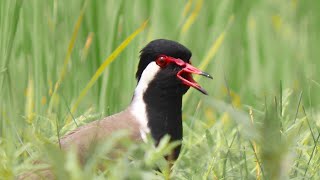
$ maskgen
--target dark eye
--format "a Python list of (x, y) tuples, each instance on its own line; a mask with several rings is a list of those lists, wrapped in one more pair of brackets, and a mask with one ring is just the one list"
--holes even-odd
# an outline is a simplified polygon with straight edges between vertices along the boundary
[(158, 59), (157, 57), (156, 64), (162, 68), (166, 66), (168, 64), (165, 58), (166, 57), (159, 57)]

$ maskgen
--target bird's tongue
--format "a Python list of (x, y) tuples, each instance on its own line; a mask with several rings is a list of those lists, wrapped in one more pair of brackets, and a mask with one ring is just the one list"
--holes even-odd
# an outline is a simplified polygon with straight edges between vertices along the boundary
[(194, 88), (207, 95), (208, 94), (205, 89), (204, 89), (193, 79), (192, 74), (198, 74), (212, 79), (212, 77), (208, 74), (194, 67), (190, 64), (186, 63), (186, 65), (183, 69), (178, 72), (177, 76), (182, 82), (182, 83), (186, 85)]

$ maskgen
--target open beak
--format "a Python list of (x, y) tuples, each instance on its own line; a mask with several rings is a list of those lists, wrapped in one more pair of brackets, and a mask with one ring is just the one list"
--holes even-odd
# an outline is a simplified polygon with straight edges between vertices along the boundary
[(208, 94), (205, 89), (204, 89), (193, 79), (192, 74), (198, 74), (204, 76), (208, 78), (213, 79), (212, 76), (194, 67), (190, 64), (178, 58), (174, 58), (169, 56), (164, 55), (160, 55), (159, 58), (162, 58), (159, 60), (164, 60), (168, 63), (169, 62), (174, 63), (182, 68), (177, 74), (177, 78), (179, 78), (182, 82), (183, 84), (196, 89), (203, 93), (203, 94), (208, 95)]
[(208, 94), (205, 89), (204, 89), (193, 79), (192, 74), (198, 74), (204, 76), (208, 78), (213, 79), (212, 76), (207, 73), (200, 70), (192, 66), (191, 64), (185, 63), (185, 67), (177, 73), (177, 77), (182, 81), (182, 83), (186, 85), (194, 88), (198, 90), (203, 93), (203, 94), (208, 95)]

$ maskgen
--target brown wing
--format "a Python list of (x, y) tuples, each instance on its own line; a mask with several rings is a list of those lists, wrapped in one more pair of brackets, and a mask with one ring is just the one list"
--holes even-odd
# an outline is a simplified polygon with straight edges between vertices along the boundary
[(66, 135), (60, 139), (60, 143), (63, 150), (67, 150), (74, 146), (75, 146), (78, 152), (79, 158), (82, 163), (84, 162), (83, 159), (89, 151), (90, 147), (95, 143), (105, 140), (113, 133), (120, 130), (127, 130), (129, 134), (131, 139), (139, 141), (141, 140), (139, 125), (132, 115), (128, 109), (117, 114), (107, 117), (103, 119), (94, 121), (86, 125), (80, 127)]
[[(60, 143), (63, 150), (67, 151), (69, 149), (73, 146), (77, 147), (78, 156), (81, 163), (84, 163), (85, 156), (89, 153), (91, 146), (100, 141), (106, 140), (111, 134), (117, 131), (122, 130), (128, 130), (130, 137), (131, 138), (136, 141), (142, 141), (140, 134), (139, 125), (132, 115), (128, 109), (117, 114), (107, 117), (103, 119), (94, 121), (90, 123), (80, 127), (74, 130), (60, 139)], [(53, 174), (51, 169), (49, 168), (47, 169), (25, 173), (18, 177), (19, 180), (26, 179), (56, 179), (55, 175)]]

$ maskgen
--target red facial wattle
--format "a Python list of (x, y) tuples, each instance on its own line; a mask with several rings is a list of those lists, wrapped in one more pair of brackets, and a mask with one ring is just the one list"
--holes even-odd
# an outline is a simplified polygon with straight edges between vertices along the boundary
[(183, 68), (177, 73), (177, 78), (179, 78), (182, 82), (183, 84), (194, 88), (207, 95), (208, 94), (205, 89), (204, 89), (193, 79), (192, 74), (198, 74), (212, 79), (212, 75), (211, 77), (209, 74), (202, 71), (196, 68), (190, 64), (183, 61), (183, 60), (175, 58), (168, 56), (160, 55), (156, 61), (157, 64), (164, 64), (163, 61), (167, 62), (166, 63), (166, 64), (173, 63)]

